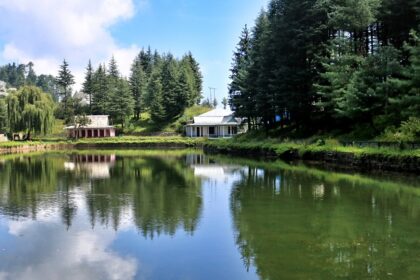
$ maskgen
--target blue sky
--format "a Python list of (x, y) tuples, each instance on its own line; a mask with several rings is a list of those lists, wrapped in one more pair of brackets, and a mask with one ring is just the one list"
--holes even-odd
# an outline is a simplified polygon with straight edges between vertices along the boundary
[(201, 65), (204, 78), (204, 97), (209, 95), (209, 87), (217, 88), (216, 92), (219, 100), (227, 94), (227, 86), (232, 54), (244, 24), (252, 25), (260, 10), (267, 5), (268, 0), (86, 0), (22, 0), (16, 1), (0, 0), (0, 64), (14, 61), (24, 63), (30, 60), (34, 62), (38, 73), (56, 74), (59, 65), (64, 57), (68, 60), (79, 84), (83, 79), (83, 72), (90, 57), (95, 65), (107, 61), (111, 56), (115, 56), (124, 75), (128, 75), (130, 65), (133, 58), (141, 48), (149, 46), (162, 52), (172, 52), (177, 57), (190, 50)]

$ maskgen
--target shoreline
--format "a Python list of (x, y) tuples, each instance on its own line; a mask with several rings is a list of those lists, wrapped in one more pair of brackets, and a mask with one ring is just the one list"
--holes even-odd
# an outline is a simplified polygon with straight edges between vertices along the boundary
[(191, 148), (202, 149), (205, 153), (214, 154), (220, 154), (250, 158), (255, 157), (266, 159), (278, 159), (286, 161), (294, 161), (298, 160), (319, 165), (334, 166), (348, 170), (379, 171), (409, 173), (420, 173), (420, 157), (414, 151), (412, 155), (404, 151), (394, 151), (387, 153), (379, 151), (362, 149), (351, 151), (341, 151), (336, 147), (319, 147), (308, 145), (279, 143), (275, 145), (267, 145), (256, 141), (245, 143), (229, 140), (221, 140), (221, 141), (175, 137), (176, 138), (154, 137), (145, 137), (143, 138), (132, 138), (87, 140), (79, 140), (78, 142), (64, 141), (56, 141), (44, 142), (40, 141), (28, 142), (7, 142), (7, 144), (0, 145), (0, 155), (41, 151), (73, 149), (119, 148), (169, 149), (174, 149)]
[(390, 172), (409, 173), (420, 174), (420, 156), (416, 155), (411, 155), (405, 151), (393, 151), (390, 153), (365, 149), (352, 149), (355, 151), (341, 151), (336, 147), (319, 147), (311, 145), (303, 145), (280, 143), (276, 145), (266, 145), (257, 142), (247, 143), (223, 141), (218, 143), (214, 142), (205, 143), (203, 149), (206, 153), (217, 154), (231, 155), (250, 158), (251, 157), (256, 157), (268, 159), (279, 159), (287, 162), (294, 161), (299, 161), (332, 167), (337, 167), (341, 169), (360, 171), (371, 171)]

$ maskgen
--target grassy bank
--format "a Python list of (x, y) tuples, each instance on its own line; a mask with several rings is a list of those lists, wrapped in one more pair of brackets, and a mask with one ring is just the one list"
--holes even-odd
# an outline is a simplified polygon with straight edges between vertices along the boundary
[(292, 151), (297, 153), (301, 157), (308, 153), (329, 152), (348, 153), (356, 156), (371, 155), (396, 156), (409, 157), (420, 157), (420, 149), (409, 149), (387, 148), (364, 147), (344, 146), (334, 139), (330, 139), (319, 141), (282, 141), (274, 139), (265, 139), (255, 138), (246, 134), (245, 136), (240, 136), (232, 139), (228, 139), (209, 141), (206, 142), (206, 147), (212, 147), (220, 149), (243, 150), (247, 150), (251, 152), (263, 152), (271, 153), (275, 156), (279, 156), (285, 153)]
[(178, 136), (168, 137), (149, 137), (145, 136), (141, 137), (133, 136), (123, 136), (125, 137), (105, 138), (97, 138), (73, 140), (66, 140), (62, 138), (45, 138), (32, 141), (18, 141), (0, 142), (0, 149), (31, 146), (68, 145), (76, 147), (83, 146), (98, 146), (96, 147), (106, 146), (122, 148), (138, 145), (159, 146), (176, 146), (193, 147), (202, 146), (206, 140), (201, 138), (187, 138)]
[(209, 141), (204, 145), (204, 149), (209, 152), (238, 155), (241, 156), (257, 156), (277, 158), (285, 160), (303, 160), (335, 165), (343, 168), (356, 169), (387, 171), (408, 172), (413, 173), (420, 172), (420, 149), (377, 148), (369, 147), (357, 147), (340, 145), (338, 141), (332, 140), (323, 140), (314, 142), (310, 141), (282, 141), (274, 139), (260, 139), (246, 135), (232, 139)]

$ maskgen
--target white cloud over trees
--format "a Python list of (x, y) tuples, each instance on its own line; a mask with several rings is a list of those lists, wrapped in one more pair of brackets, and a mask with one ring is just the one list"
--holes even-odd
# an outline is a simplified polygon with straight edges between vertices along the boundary
[(0, 44), (0, 63), (14, 62), (25, 63), (29, 61), (35, 62), (35, 70), (39, 73), (56, 74), (59, 65), (65, 57), (69, 62), (79, 85), (83, 78), (84, 69), (89, 59), (95, 64), (108, 61), (113, 54), (117, 60), (122, 73), (127, 75), (132, 60), (139, 50), (137, 44), (126, 47), (120, 46), (111, 33), (110, 28), (121, 21), (128, 20), (136, 14), (137, 10), (143, 8), (146, 2), (141, 0), (136, 7), (133, 0), (49, 0), (0, 0), (0, 42), (4, 42), (2, 47)]

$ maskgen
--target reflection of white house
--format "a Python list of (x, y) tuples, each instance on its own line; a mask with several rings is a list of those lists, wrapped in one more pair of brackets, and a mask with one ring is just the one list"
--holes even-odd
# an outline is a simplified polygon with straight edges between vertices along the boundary
[(108, 115), (91, 115), (86, 117), (90, 118), (90, 123), (86, 126), (75, 128), (75, 126), (69, 126), (65, 128), (68, 132), (69, 137), (78, 138), (96, 138), (111, 137), (115, 137), (115, 128), (109, 125)]
[(193, 123), (186, 125), (186, 137), (231, 137), (241, 132), (240, 130), (242, 122), (241, 118), (235, 118), (233, 113), (231, 110), (219, 109), (215, 109), (213, 110), (198, 116), (194, 118)]
[(70, 171), (77, 172), (83, 171), (87, 173), (90, 178), (99, 179), (110, 178), (110, 168), (115, 164), (116, 156), (114, 155), (76, 155), (72, 157), (72, 161), (64, 163), (65, 169)]
[(186, 159), (186, 163), (192, 168), (196, 177), (207, 179), (213, 182), (224, 182), (232, 178), (236, 178), (232, 176), (243, 169), (241, 166), (231, 165), (224, 165), (218, 164), (209, 159), (206, 155), (200, 154), (196, 155), (188, 155)]

